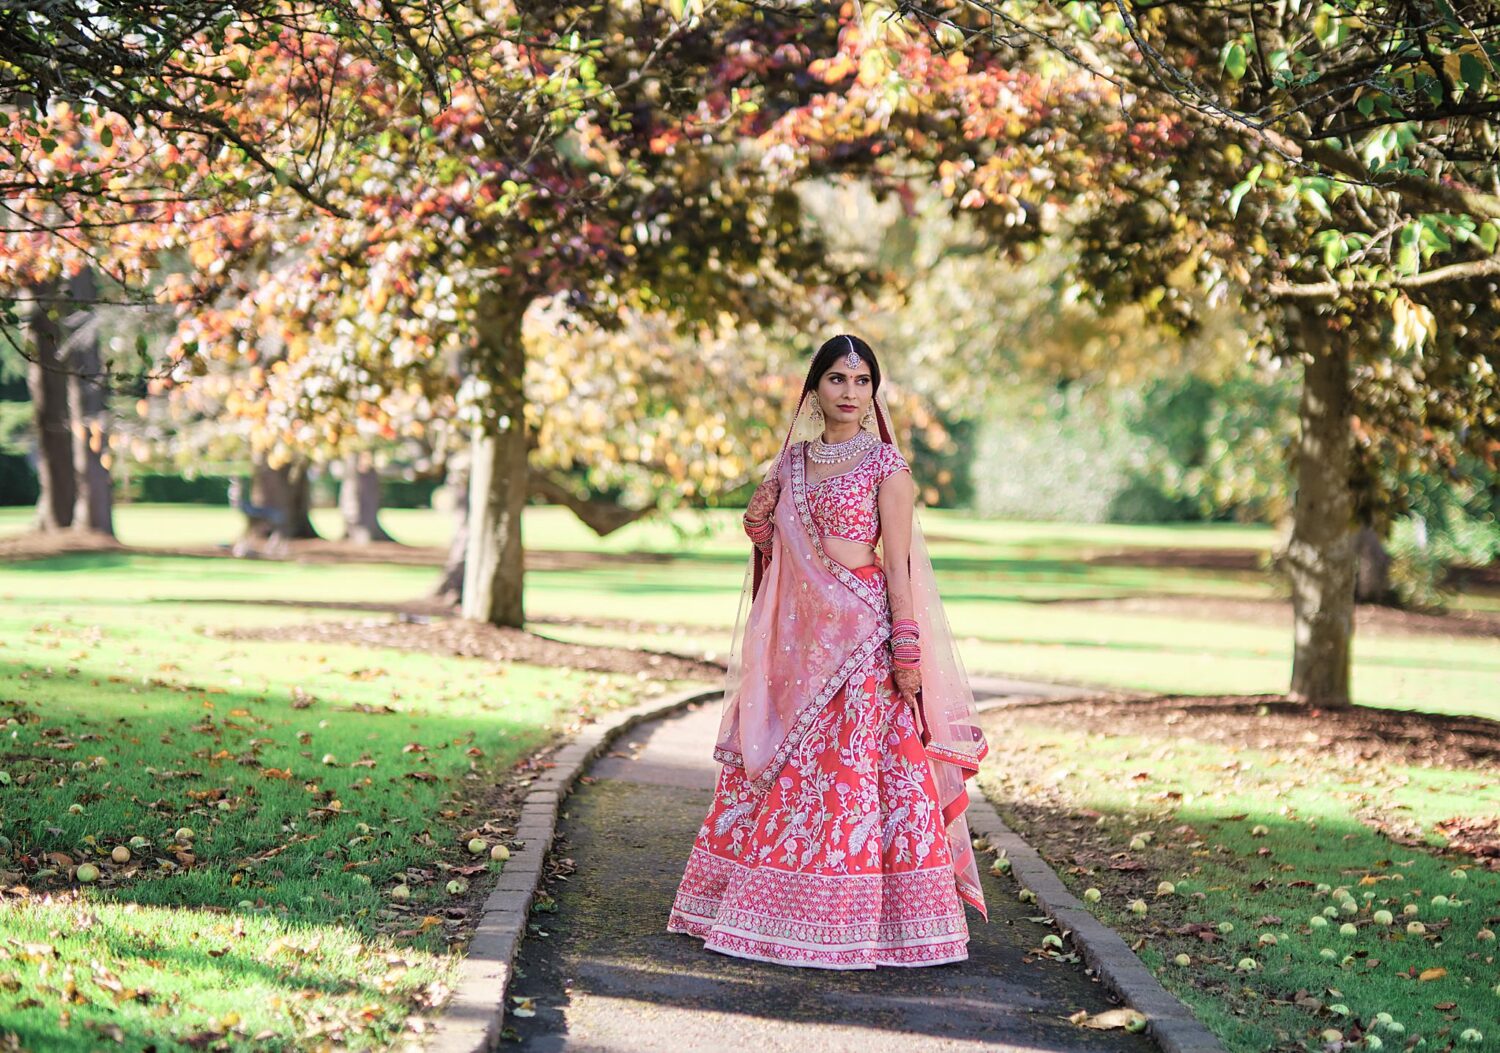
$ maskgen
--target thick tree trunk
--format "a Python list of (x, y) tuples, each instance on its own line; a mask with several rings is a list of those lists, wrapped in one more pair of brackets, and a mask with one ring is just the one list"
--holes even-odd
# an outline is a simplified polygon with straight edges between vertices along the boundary
[(348, 454), (344, 460), (344, 473), (341, 481), (339, 502), (346, 540), (359, 545), (393, 540), (379, 522), (380, 498), (380, 479), (372, 457), (368, 452)]
[(290, 536), (294, 539), (316, 539), (321, 538), (310, 520), (311, 502), (311, 492), (309, 466), (303, 462), (293, 462), (289, 475), (290, 497), (290, 515), (289, 524)]
[(476, 343), (470, 366), (489, 385), (490, 397), (481, 423), (475, 426), (471, 441), (469, 531), (461, 612), (466, 619), (521, 628), (524, 618), (522, 590), (524, 562), (521, 521), (527, 494), (527, 450), (524, 385), (525, 351), (522, 339), (522, 320), (527, 302), (501, 289), (490, 289), (480, 301)]
[(1295, 646), (1289, 698), (1325, 707), (1350, 705), (1350, 662), (1356, 558), (1353, 490), (1351, 484), (1353, 437), (1351, 422), (1350, 369), (1346, 345), (1310, 315), (1299, 325), (1303, 351), (1312, 356), (1305, 368), (1300, 403), (1300, 432), (1296, 461), (1297, 488), (1293, 532), (1287, 553), (1293, 596)]
[[(77, 491), (72, 521), (73, 529), (114, 537), (112, 518), (113, 489), (110, 466), (107, 384), (98, 336), (98, 318), (92, 308), (81, 310), (70, 319), (78, 324), (69, 338), (67, 360), (74, 370), (67, 377), (72, 433), (72, 453)], [(83, 303), (92, 303), (97, 297), (97, 283), (92, 269), (84, 268), (70, 283), (70, 296)]]
[(457, 606), (462, 602), (465, 568), (465, 559), (468, 543), (469, 504), (470, 498), (466, 460), (460, 455), (450, 459), (444, 490), (452, 504), (452, 513), (455, 519), (454, 530), (440, 581), (434, 591), (434, 597)]
[(68, 382), (63, 359), (63, 329), (59, 319), (60, 307), (55, 299), (59, 286), (58, 282), (48, 282), (31, 288), (35, 301), (30, 306), (27, 319), (32, 355), (28, 368), (28, 381), (37, 445), (37, 470), (40, 492), (35, 523), (38, 530), (55, 531), (69, 527), (72, 523), (77, 492), (68, 400)]
[(246, 532), (262, 540), (281, 540), (319, 537), (312, 525), (309, 516), (310, 505), (309, 482), (305, 466), (298, 463), (289, 463), (274, 469), (257, 459), (253, 471), (250, 503), (266, 513), (251, 520)]
[(1360, 528), (1357, 537), (1357, 551), (1358, 561), (1355, 590), (1356, 602), (1386, 604), (1393, 600), (1390, 572), (1392, 560), (1378, 532), (1366, 524)]

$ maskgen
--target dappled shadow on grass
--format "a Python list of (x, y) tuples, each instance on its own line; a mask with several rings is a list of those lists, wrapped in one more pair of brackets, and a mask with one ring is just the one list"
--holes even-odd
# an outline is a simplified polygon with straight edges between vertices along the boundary
[[(1500, 862), (1439, 839), (1401, 815), (1431, 818), (1470, 804), (1462, 782), (1441, 780), (1449, 770), (1479, 784), (1500, 771), (1500, 725), (1490, 720), (1368, 709), (1321, 711), (1270, 697), (1162, 698), (1015, 706), (983, 719), (992, 743), (1007, 734), (1011, 749), (986, 761), (980, 785), (1010, 825), (1045, 856), (1076, 895), (1092, 885), (1103, 894), (1091, 911), (1126, 935), (1168, 987), (1189, 1001), (1234, 1051), (1301, 1050), (1329, 1025), (1357, 1044), (1376, 1009), (1391, 1011), (1406, 1027), (1406, 1037), (1436, 1040), (1493, 1020), (1488, 983), (1484, 929), (1500, 896)], [(1452, 786), (1448, 803), (1423, 808), (1423, 787)], [(1341, 909), (1326, 887), (1348, 889), (1358, 910)], [(1177, 952), (1191, 956), (1188, 968), (1171, 964)], [(1327, 1009), (1333, 1001), (1349, 1005), (1349, 1015)], [(1147, 907), (1139, 916), (1127, 908), (1137, 898)], [(1158, 894), (1161, 880), (1173, 881), (1176, 890)], [(1410, 767), (1437, 773), (1429, 783)]]
[[(284, 1048), (301, 1048), (326, 1036), (325, 1027), (333, 1023), (347, 1031), (345, 1047), (382, 1044), (403, 1029), (408, 1014), (425, 1006), (430, 985), (452, 965), (444, 956), (395, 947), (385, 940), (370, 941), (341, 927), (304, 924), (266, 912), (205, 912), (186, 907), (144, 907), (89, 896), (7, 904), (9, 930), (35, 952), (13, 958), (13, 976), (21, 985), (16, 995), (35, 999), (7, 1010), (0, 1031), (17, 1035), (23, 1049), (94, 1050), (105, 1047), (104, 1034), (114, 1028), (126, 1048), (152, 1048), (170, 1037), (191, 1046), (223, 1041), (223, 1048), (268, 1048), (250, 1037), (263, 1029)], [(45, 961), (77, 972), (80, 997), (59, 1006), (39, 965)]]

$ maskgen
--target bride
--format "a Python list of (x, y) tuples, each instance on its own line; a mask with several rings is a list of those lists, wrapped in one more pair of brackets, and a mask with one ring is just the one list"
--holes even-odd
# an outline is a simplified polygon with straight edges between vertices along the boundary
[(988, 747), (975, 718), (973, 698), (938, 596), (921, 528), (914, 513), (915, 485), (889, 425), (876, 356), (861, 339), (844, 334), (826, 341), (814, 356), (779, 456), (749, 504), (743, 526), (753, 543), (728, 663), (724, 707), (713, 757), (722, 762), (713, 802), (692, 847), (667, 923), (668, 931), (692, 934), (715, 952), (791, 965), (839, 969), (932, 965), (967, 959), (966, 901), (988, 920), (967, 825), (965, 779), (975, 772)]

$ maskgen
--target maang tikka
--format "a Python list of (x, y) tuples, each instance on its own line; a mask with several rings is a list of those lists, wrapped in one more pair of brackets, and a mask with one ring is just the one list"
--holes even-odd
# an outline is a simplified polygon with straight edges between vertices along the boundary
[(845, 366), (852, 369), (858, 366), (862, 360), (855, 348), (850, 337), (846, 333), (845, 338), (850, 348), (844, 359)]

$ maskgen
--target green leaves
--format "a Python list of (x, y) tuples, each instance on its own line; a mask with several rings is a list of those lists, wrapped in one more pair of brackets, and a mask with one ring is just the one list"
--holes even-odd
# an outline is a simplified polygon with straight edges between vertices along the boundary
[(1228, 202), (1229, 211), (1232, 216), (1236, 216), (1247, 192), (1256, 185), (1264, 169), (1263, 164), (1256, 164), (1250, 171), (1245, 178), (1232, 189)]
[(1237, 40), (1232, 40), (1226, 44), (1221, 53), (1220, 68), (1236, 80), (1243, 79), (1248, 67), (1248, 59), (1245, 45)]

